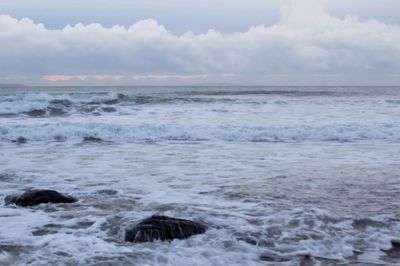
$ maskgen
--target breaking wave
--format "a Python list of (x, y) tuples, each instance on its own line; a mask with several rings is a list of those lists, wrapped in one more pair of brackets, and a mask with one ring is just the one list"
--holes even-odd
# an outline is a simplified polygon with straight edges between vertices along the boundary
[(119, 93), (82, 93), (60, 94), (34, 93), (21, 93), (19, 94), (0, 96), (0, 116), (10, 116), (23, 115), (31, 117), (39, 117), (69, 115), (74, 113), (91, 114), (97, 114), (107, 112), (116, 112), (119, 106), (133, 105), (158, 104), (169, 104), (201, 102), (207, 103), (216, 101), (223, 102), (235, 101), (231, 99), (214, 99), (210, 97), (165, 96), (131, 95)]
[(20, 94), (1, 96), (0, 99), (0, 115), (4, 116), (9, 115), (18, 115), (20, 114), (33, 117), (66, 115), (78, 112), (84, 113), (108, 111), (113, 110), (108, 107), (118, 103), (125, 97), (123, 94), (114, 93), (90, 94), (63, 94), (55, 95), (43, 93), (22, 93)]
[(347, 142), (374, 141), (400, 142), (400, 125), (388, 124), (334, 124), (314, 126), (297, 125), (293, 126), (249, 126), (243, 127), (239, 126), (205, 125), (187, 124), (183, 125), (177, 124), (153, 124), (149, 123), (131, 124), (82, 123), (40, 123), (28, 125), (0, 125), (0, 140), (5, 141), (14, 141), (21, 139), (28, 141), (36, 141), (85, 140), (92, 139), (108, 141), (128, 141), (132, 142), (139, 141), (199, 141), (203, 140), (207, 141), (248, 142), (304, 142), (308, 141)]

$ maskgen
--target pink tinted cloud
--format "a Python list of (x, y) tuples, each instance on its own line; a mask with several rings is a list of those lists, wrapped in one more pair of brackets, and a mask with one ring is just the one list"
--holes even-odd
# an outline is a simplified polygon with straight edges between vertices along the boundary
[(73, 80), (79, 80), (83, 81), (89, 79), (94, 79), (102, 81), (103, 80), (119, 80), (123, 78), (125, 76), (119, 75), (46, 75), (42, 77), (44, 80), (52, 82), (68, 81)]

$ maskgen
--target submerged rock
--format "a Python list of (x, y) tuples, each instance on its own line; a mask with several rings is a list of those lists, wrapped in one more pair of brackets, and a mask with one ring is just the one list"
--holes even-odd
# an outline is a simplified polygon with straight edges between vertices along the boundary
[(112, 107), (102, 107), (101, 110), (105, 112), (116, 112), (116, 109)]
[(55, 141), (59, 142), (63, 142), (67, 140), (67, 137), (66, 137), (62, 135), (58, 135), (60, 134), (54, 136)]
[(125, 234), (125, 240), (131, 242), (137, 243), (146, 242), (152, 242), (156, 240), (166, 241), (176, 239), (184, 239), (188, 238), (193, 235), (205, 233), (207, 227), (200, 223), (195, 222), (188, 220), (173, 218), (165, 216), (159, 216), (155, 215), (151, 217), (143, 220), (131, 229), (127, 230)]
[(10, 195), (5, 197), (5, 201), (6, 205), (13, 204), (24, 207), (33, 206), (38, 205), (44, 203), (73, 203), (77, 201), (77, 199), (73, 197), (68, 195), (64, 195), (56, 191), (52, 190), (31, 190), (26, 192), (21, 195)]
[(18, 138), (12, 141), (12, 142), (20, 144), (24, 144), (27, 143), (28, 140), (24, 137), (18, 137)]
[(115, 195), (119, 193), (117, 190), (109, 189), (102, 189), (104, 190), (99, 190), (94, 193), (102, 195), (106, 195), (110, 196)]
[(87, 136), (83, 138), (83, 141), (86, 142), (100, 142), (104, 141), (100, 138), (93, 136)]
[(46, 113), (46, 109), (36, 109), (26, 112), (24, 113), (29, 116), (34, 117), (44, 116)]

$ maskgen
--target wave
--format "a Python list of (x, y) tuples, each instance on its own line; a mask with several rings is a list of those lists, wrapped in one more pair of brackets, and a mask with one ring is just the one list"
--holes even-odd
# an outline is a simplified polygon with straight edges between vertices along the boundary
[[(123, 107), (128, 106), (140, 106), (152, 104), (180, 104), (203, 103), (223, 103), (259, 105), (270, 104), (282, 105), (288, 103), (287, 99), (279, 96), (294, 96), (298, 97), (309, 96), (332, 96), (339, 95), (343, 96), (343, 94), (332, 91), (326, 91), (268, 90), (251, 90), (229, 91), (200, 91), (195, 91), (167, 94), (162, 93), (149, 95), (111, 92), (69, 93), (60, 94), (56, 93), (20, 93), (9, 95), (0, 95), (0, 117), (17, 116), (40, 117), (63, 116), (75, 114), (92, 115), (97, 115), (112, 112), (119, 112), (124, 113)], [(367, 102), (381, 103), (388, 106), (397, 105), (400, 101), (397, 99), (384, 99), (374, 100), (369, 99)], [(354, 104), (362, 104), (366, 99), (357, 98), (357, 99), (340, 100), (345, 103)], [(291, 102), (298, 102), (300, 99), (291, 99)], [(312, 102), (319, 103), (320, 101), (313, 99)], [(278, 98), (273, 98), (273, 95), (278, 95)], [(302, 99), (299, 101), (307, 101), (307, 99)]]
[(352, 142), (375, 141), (400, 142), (400, 125), (392, 124), (336, 124), (312, 126), (301, 125), (283, 126), (249, 126), (195, 125), (163, 124), (157, 125), (148, 123), (136, 124), (79, 123), (40, 123), (29, 125), (0, 125), (0, 141), (6, 141), (23, 142), (38, 141), (97, 140), (122, 142), (161, 141), (216, 141), (239, 142), (320, 142)]
[(87, 113), (100, 112), (104, 111), (108, 113), (111, 109), (104, 106), (116, 104), (125, 96), (116, 93), (92, 94), (58, 94), (36, 93), (22, 93), (13, 95), (0, 96), (0, 115), (5, 116), (21, 114), (34, 117), (47, 116), (53, 116), (66, 115), (77, 112)]
[[(200, 92), (190, 92), (191, 95), (195, 94), (223, 96), (224, 95), (228, 96), (229, 95), (275, 95), (292, 96), (296, 97), (319, 96), (343, 96), (344, 94), (343, 92), (339, 92), (334, 90), (294, 90), (288, 89), (281, 88), (274, 90), (268, 90), (262, 89), (256, 90), (252, 89), (232, 90), (224, 90)], [(355, 92), (346, 92), (345, 96), (346, 95), (355, 95)]]
[(223, 98), (224, 99), (218, 99), (202, 97), (160, 96), (132, 95), (117, 93), (82, 93), (60, 94), (34, 93), (20, 93), (20, 94), (0, 96), (0, 116), (26, 115), (32, 117), (54, 116), (69, 115), (74, 113), (93, 114), (97, 114), (107, 112), (113, 112), (117, 111), (119, 106), (130, 105), (163, 104), (178, 104), (198, 102), (207, 103), (218, 101), (219, 102), (234, 102), (235, 100)]

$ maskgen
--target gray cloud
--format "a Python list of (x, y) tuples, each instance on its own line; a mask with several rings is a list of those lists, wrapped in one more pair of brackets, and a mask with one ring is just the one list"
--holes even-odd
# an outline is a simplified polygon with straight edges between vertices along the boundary
[(129, 27), (115, 26), (107, 28), (97, 24), (68, 26), (60, 30), (51, 30), (26, 18), (19, 20), (7, 15), (0, 16), (0, 76), (27, 75), (143, 75), (157, 74), (180, 75), (213, 75), (225, 73), (233, 73), (240, 75), (344, 75), (353, 74), (357, 76), (370, 73), (377, 75), (397, 75), (400, 69), (400, 26), (396, 24), (388, 24), (373, 19), (360, 21), (357, 17), (348, 16), (340, 18), (327, 14), (317, 5), (318, 1), (300, 1), (293, 1), (293, 4), (285, 8), (280, 20), (272, 26), (253, 26), (247, 31), (228, 34), (210, 30), (202, 35), (189, 32), (179, 35), (173, 34), (155, 20), (149, 19), (140, 21)]

